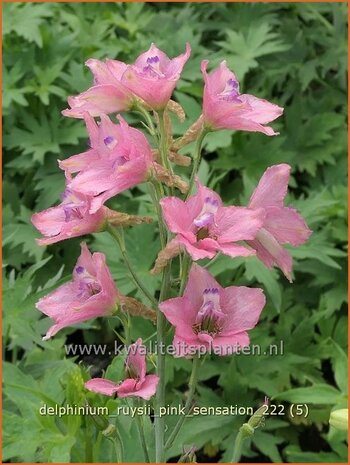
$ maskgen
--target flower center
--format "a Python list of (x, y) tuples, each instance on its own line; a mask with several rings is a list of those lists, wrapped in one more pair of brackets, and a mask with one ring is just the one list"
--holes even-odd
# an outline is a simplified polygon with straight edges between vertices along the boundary
[(220, 305), (219, 288), (206, 288), (203, 293), (203, 303), (196, 317), (195, 323), (192, 328), (195, 334), (204, 333), (214, 336), (220, 333), (223, 327), (223, 324), (227, 316), (220, 310)]
[(160, 68), (160, 60), (158, 56), (154, 56), (152, 57), (148, 57), (146, 61), (147, 65), (143, 67), (143, 73), (152, 77), (164, 77), (164, 72), (163, 74)]
[(78, 283), (78, 292), (77, 296), (81, 299), (86, 300), (92, 296), (98, 294), (101, 290), (101, 286), (93, 276), (82, 266), (77, 266), (75, 269), (76, 274), (75, 278)]
[(83, 219), (84, 215), (84, 211), (85, 203), (83, 200), (79, 199), (77, 195), (73, 193), (70, 189), (66, 189), (62, 195), (62, 203), (63, 209), (65, 216), (65, 222), (69, 222), (75, 219)]
[(106, 146), (110, 149), (112, 149), (117, 145), (117, 141), (114, 137), (110, 136), (106, 136), (103, 141)]
[(131, 378), (137, 380), (139, 380), (139, 376), (137, 368), (131, 364), (128, 364), (126, 361), (125, 368), (125, 378)]
[(212, 197), (206, 197), (204, 201), (203, 207), (199, 215), (194, 219), (193, 223), (198, 229), (196, 235), (198, 240), (200, 240), (208, 237), (212, 237), (210, 232), (210, 228), (215, 222), (215, 216), (217, 211), (219, 207), (219, 201)]
[(119, 166), (123, 166), (125, 163), (129, 161), (127, 157), (121, 155), (116, 157), (113, 162), (113, 168), (118, 168)]
[(230, 78), (227, 82), (225, 87), (223, 91), (219, 95), (222, 100), (232, 101), (236, 101), (240, 102), (240, 100), (238, 96), (240, 95), (239, 89), (239, 85), (238, 81), (232, 78)]

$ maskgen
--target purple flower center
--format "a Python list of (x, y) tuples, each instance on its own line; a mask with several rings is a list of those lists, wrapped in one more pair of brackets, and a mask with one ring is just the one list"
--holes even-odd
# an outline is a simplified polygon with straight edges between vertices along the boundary
[(78, 274), (82, 274), (84, 272), (85, 268), (81, 266), (77, 266), (75, 269), (75, 270)]
[(204, 333), (214, 336), (220, 333), (223, 327), (226, 316), (220, 309), (220, 294), (218, 288), (208, 288), (203, 291), (203, 303), (197, 314), (196, 318), (195, 323), (192, 328), (195, 334)]
[(64, 212), (65, 218), (65, 222), (69, 222), (75, 219), (79, 219), (79, 220), (83, 219), (84, 215), (85, 207), (86, 202), (78, 197), (74, 192), (67, 188), (61, 195), (62, 203), (62, 207)]
[(164, 77), (164, 73), (161, 71), (160, 66), (160, 60), (158, 56), (151, 56), (153, 57), (148, 57), (146, 61), (147, 65), (143, 67), (142, 72), (146, 75), (156, 78), (160, 77)]
[(108, 136), (104, 138), (104, 144), (108, 146), (110, 144), (114, 141), (114, 138), (112, 136)]
[(151, 65), (156, 63), (160, 63), (158, 62), (160, 61), (158, 56), (154, 56), (152, 57), (148, 57), (146, 61), (147, 61), (147, 63)]
[(239, 88), (239, 83), (236, 79), (230, 78), (227, 82), (223, 92), (220, 93), (219, 96), (222, 100), (230, 101), (241, 102), (239, 98), (240, 93)]
[(83, 215), (81, 209), (73, 204), (66, 204), (68, 205), (64, 205), (63, 208), (65, 216), (65, 222), (69, 222), (75, 219), (83, 219)]
[(195, 227), (199, 228), (197, 232), (197, 240), (203, 239), (210, 236), (210, 226), (215, 225), (215, 216), (217, 211), (219, 207), (219, 202), (216, 198), (212, 197), (205, 197), (204, 204), (200, 213), (194, 220), (193, 223)]

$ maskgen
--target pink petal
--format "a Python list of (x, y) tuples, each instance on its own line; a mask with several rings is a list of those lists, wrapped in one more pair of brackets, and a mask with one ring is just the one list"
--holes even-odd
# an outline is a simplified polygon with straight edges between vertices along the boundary
[(123, 74), (127, 68), (128, 65), (123, 62), (117, 60), (107, 59), (105, 62), (114, 79), (118, 81), (120, 81)]
[(291, 167), (287, 164), (279, 164), (268, 168), (264, 173), (251, 197), (249, 204), (249, 207), (253, 208), (274, 206), (279, 207), (283, 207), (283, 202), (288, 190), (288, 184)]
[(208, 92), (214, 95), (221, 93), (225, 88), (227, 81), (230, 79), (237, 81), (236, 75), (228, 68), (225, 60), (220, 63), (219, 67), (218, 67), (208, 74), (207, 72), (208, 60), (203, 60), (201, 63), (201, 69), (206, 87)]
[(203, 268), (196, 264), (193, 264), (190, 270), (187, 284), (184, 293), (184, 297), (187, 297), (191, 303), (193, 307), (199, 310), (203, 302), (203, 290), (210, 288), (218, 288), (220, 292), (221, 288), (222, 289), (218, 282), (214, 278), (205, 268)]
[(121, 75), (125, 70), (127, 66), (125, 63), (119, 62), (114, 63), (110, 64), (115, 60), (106, 60), (106, 63), (96, 59), (89, 59), (85, 63), (89, 68), (93, 74), (95, 79), (95, 85), (103, 85), (114, 84), (118, 85)]
[(125, 88), (125, 87), (120, 84), (118, 85), (100, 85), (94, 86), (77, 96), (68, 97), (68, 102), (71, 109), (62, 110), (62, 115), (75, 118), (82, 118), (85, 111), (88, 112), (91, 116), (95, 117), (100, 115), (128, 110), (131, 104), (130, 97)]
[(240, 333), (251, 329), (255, 327), (258, 321), (266, 300), (262, 290), (257, 288), (250, 288), (242, 286), (230, 286), (222, 290), (220, 301), (222, 311), (227, 315), (227, 319), (225, 323), (225, 327), (223, 333), (225, 335)]
[(219, 251), (224, 254), (233, 258), (236, 257), (240, 256), (245, 257), (255, 255), (255, 251), (246, 247), (241, 245), (225, 243), (226, 244), (219, 244), (219, 246), (218, 251)]
[(102, 289), (102, 292), (111, 303), (111, 306), (115, 302), (119, 294), (109, 268), (106, 263), (106, 258), (104, 254), (98, 252), (94, 253), (92, 257), (96, 272), (96, 276), (97, 280), (100, 284)]
[[(177, 330), (184, 338), (193, 338), (194, 334), (191, 326), (195, 323), (195, 319), (198, 311), (200, 307), (195, 305), (191, 302), (187, 296), (182, 297), (178, 297), (167, 300), (160, 303), (159, 308), (164, 314), (167, 319)], [(203, 300), (203, 295), (201, 295), (201, 299)]]
[(117, 384), (105, 379), (99, 378), (93, 378), (84, 384), (85, 388), (91, 391), (101, 394), (109, 396), (114, 396), (118, 389), (118, 385)]
[[(138, 376), (142, 381), (145, 377), (146, 371), (146, 356), (144, 352), (140, 353), (140, 349), (142, 346), (142, 340), (140, 337), (136, 342), (128, 347), (128, 354), (126, 363), (133, 366), (136, 370)], [(143, 351), (145, 348), (143, 345)]]
[[(155, 375), (146, 375), (146, 376), (140, 388), (135, 392), (129, 395), (134, 396), (135, 396), (148, 400), (156, 393), (157, 387), (159, 381), (159, 377)], [(123, 397), (121, 396), (119, 395), (119, 397)]]
[(67, 171), (69, 173), (74, 173), (82, 170), (86, 168), (91, 164), (97, 163), (100, 158), (98, 154), (95, 150), (90, 150), (70, 157), (64, 160), (58, 160), (59, 167), (63, 170)]
[(180, 75), (184, 67), (190, 56), (191, 52), (191, 47), (189, 43), (186, 43), (186, 49), (184, 53), (170, 60), (170, 61), (167, 66), (166, 72), (166, 76), (169, 78), (173, 77), (174, 78), (178, 78)]
[[(105, 176), (104, 180), (106, 186), (110, 180), (114, 183), (100, 195), (92, 200), (90, 211), (91, 214), (97, 212), (108, 199), (145, 181), (147, 176), (148, 166), (147, 161), (143, 156), (128, 162), (117, 170), (108, 181)], [(92, 183), (90, 185), (86, 185), (86, 188), (93, 188)]]
[(273, 268), (271, 267), (275, 265), (279, 267), (290, 282), (292, 282), (291, 274), (292, 268), (292, 258), (288, 252), (279, 244), (272, 234), (270, 234), (267, 230), (263, 229), (259, 231), (259, 232), (255, 240), (251, 241), (248, 241), (248, 244), (256, 250), (257, 256), (268, 268)]
[(277, 207), (268, 207), (266, 210), (267, 216), (264, 224), (264, 228), (271, 233), (280, 244), (284, 244), (287, 243), (296, 246), (304, 244), (310, 236), (312, 232), (307, 226), (301, 215), (294, 209), (285, 207), (281, 208)]
[(136, 66), (141, 69), (148, 65), (147, 59), (157, 56), (158, 56), (159, 59), (162, 67), (167, 66), (170, 62), (170, 60), (168, 56), (162, 51), (153, 43), (152, 43), (149, 49), (145, 52), (139, 55), (134, 64)]
[(279, 133), (274, 131), (272, 127), (263, 125), (247, 117), (241, 117), (237, 111), (237, 114), (233, 113), (229, 116), (223, 117), (217, 124), (217, 129), (228, 129), (245, 131), (252, 132), (259, 132), (264, 134), (268, 136), (272, 136), (279, 135)]
[[(192, 227), (192, 215), (189, 213), (188, 208), (186, 203), (177, 197), (165, 197), (160, 200), (160, 204), (162, 209), (163, 216), (166, 223), (171, 232), (176, 233), (182, 233), (186, 234)], [(193, 233), (193, 240), (195, 240)]]
[(181, 334), (176, 333), (173, 340), (172, 344), (174, 348), (174, 357), (183, 357), (194, 356), (198, 350), (202, 350), (203, 354), (203, 348), (209, 346), (203, 342), (199, 341), (196, 336), (192, 339), (187, 338), (183, 338)]
[(60, 206), (56, 206), (40, 212), (33, 214), (31, 220), (33, 224), (39, 232), (45, 236), (54, 236), (60, 233), (62, 224), (65, 220), (65, 216), (63, 208)]
[(258, 98), (252, 95), (246, 94), (242, 94), (238, 97), (243, 103), (247, 103), (250, 107), (249, 111), (246, 112), (246, 116), (242, 114), (242, 116), (261, 124), (265, 124), (269, 123), (273, 121), (282, 115), (284, 110), (280, 107), (266, 100)]
[(264, 221), (265, 213), (263, 209), (252, 209), (241, 207), (221, 207), (216, 214), (216, 221), (217, 225), (214, 230), (220, 243), (227, 242), (233, 242), (243, 240), (254, 239), (258, 231), (262, 226)]
[(196, 244), (197, 243), (191, 243), (187, 238), (180, 234), (179, 233), (176, 237), (179, 244), (183, 246), (194, 261), (205, 258), (212, 258), (216, 255), (216, 251), (213, 251), (211, 247), (211, 249), (202, 248), (200, 247), (200, 243)]
[(199, 214), (200, 214), (204, 204), (205, 200), (207, 197), (211, 198), (217, 202), (219, 207), (223, 206), (222, 205), (222, 201), (219, 195), (213, 190), (208, 188), (201, 183), (198, 177), (196, 177), (196, 184), (197, 190), (196, 194), (190, 196), (186, 202), (188, 210), (194, 220)]
[(63, 316), (67, 313), (67, 308), (69, 308), (73, 302), (78, 303), (76, 296), (76, 287), (73, 282), (69, 282), (59, 287), (47, 295), (41, 298), (36, 304), (36, 308), (46, 315), (54, 319), (58, 317)]
[(248, 334), (245, 332), (240, 333), (230, 336), (217, 336), (213, 339), (212, 343), (212, 347), (215, 354), (220, 356), (231, 355), (236, 352), (237, 352), (240, 347), (244, 347), (249, 346), (249, 342), (250, 342)]
[(143, 100), (154, 109), (160, 109), (164, 108), (170, 99), (177, 82), (175, 79), (169, 80), (165, 78), (152, 79), (147, 76), (142, 75), (137, 68), (130, 65), (123, 75), (121, 82), (132, 92)]

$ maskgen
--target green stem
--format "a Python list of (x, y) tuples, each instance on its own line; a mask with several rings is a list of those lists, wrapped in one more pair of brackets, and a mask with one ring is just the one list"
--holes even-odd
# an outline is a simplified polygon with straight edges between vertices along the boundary
[(182, 263), (180, 281), (180, 286), (179, 295), (182, 296), (187, 280), (188, 274), (192, 261), (190, 256), (186, 254), (183, 258)]
[[(165, 416), (160, 417), (160, 408), (165, 406), (165, 356), (164, 352), (165, 342), (165, 318), (163, 313), (158, 310), (157, 317), (157, 341), (158, 345), (157, 356), (157, 374), (159, 378), (155, 402), (155, 428), (156, 450), (156, 463), (160, 463), (164, 462), (164, 446), (165, 424)], [(162, 285), (161, 288), (159, 301), (161, 302), (166, 299), (169, 288), (171, 265), (171, 261), (166, 267), (163, 273)]]
[(240, 429), (237, 435), (235, 440), (234, 449), (233, 453), (232, 458), (230, 461), (230, 463), (238, 463), (241, 456), (241, 451), (243, 444), (243, 443), (246, 438), (241, 429)]
[(144, 432), (143, 419), (138, 415), (136, 415), (135, 418), (136, 418), (136, 422), (139, 433), (141, 444), (144, 454), (146, 462), (151, 463), (149, 455), (146, 441)]
[(135, 106), (135, 110), (143, 116), (147, 124), (146, 125), (148, 130), (151, 135), (151, 136), (155, 137), (156, 136), (156, 132), (154, 124), (152, 119), (148, 111), (141, 105), (143, 104), (136, 103)]
[(162, 212), (160, 204), (160, 200), (162, 196), (162, 187), (160, 183), (154, 182), (155, 183), (150, 183), (151, 187), (151, 191), (150, 194), (153, 202), (156, 209), (158, 221), (159, 229), (160, 236), (161, 248), (164, 249), (166, 245), (166, 241), (167, 233), (166, 228), (163, 221)]
[(208, 129), (202, 129), (202, 130), (199, 135), (196, 143), (194, 157), (192, 170), (189, 183), (189, 188), (186, 196), (186, 200), (189, 197), (193, 188), (195, 177), (198, 171), (201, 159), (201, 154), (202, 144), (205, 137), (208, 132)]
[(184, 408), (185, 412), (185, 415), (181, 416), (174, 428), (167, 441), (166, 440), (165, 448), (167, 449), (171, 447), (188, 415), (191, 409), (191, 406), (196, 387), (197, 383), (198, 373), (200, 365), (200, 358), (196, 356), (193, 360), (192, 370), (189, 382), (189, 391), (186, 403)]
[(164, 118), (164, 110), (158, 112), (159, 123), (160, 141), (160, 152), (162, 164), (165, 167), (173, 174), (173, 173), (170, 161), (169, 163), (168, 152), (167, 141), (167, 137)]
[(133, 268), (128, 256), (123, 236), (114, 228), (111, 225), (107, 224), (106, 229), (109, 233), (117, 242), (120, 248), (124, 261), (124, 262), (128, 269), (131, 275), (136, 286), (139, 288), (152, 304), (155, 308), (159, 305), (156, 300), (149, 292), (144, 286), (142, 282), (141, 282)]
[(113, 442), (116, 454), (117, 463), (123, 463), (123, 446), (120, 438), (119, 435), (110, 439)]

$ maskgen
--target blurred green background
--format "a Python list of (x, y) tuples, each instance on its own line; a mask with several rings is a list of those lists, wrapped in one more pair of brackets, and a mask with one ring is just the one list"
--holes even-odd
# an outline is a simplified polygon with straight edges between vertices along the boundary
[[(201, 59), (209, 59), (213, 68), (224, 58), (240, 78), (242, 91), (265, 98), (285, 108), (284, 116), (273, 124), (281, 136), (270, 138), (260, 134), (224, 131), (207, 136), (200, 175), (203, 182), (220, 192), (225, 202), (244, 205), (265, 168), (275, 163), (286, 162), (293, 166), (288, 203), (301, 211), (314, 233), (306, 245), (291, 251), (295, 262), (295, 283), (291, 286), (276, 269), (271, 273), (253, 257), (247, 260), (220, 258), (209, 268), (223, 286), (233, 283), (263, 287), (268, 301), (259, 324), (252, 334), (252, 342), (266, 346), (284, 340), (284, 354), (278, 356), (211, 358), (200, 376), (197, 404), (205, 406), (241, 405), (257, 407), (267, 394), (287, 408), (293, 403), (308, 403), (308, 418), (292, 418), (288, 415), (267, 418), (266, 423), (243, 448), (244, 462), (347, 462), (345, 434), (328, 428), (329, 411), (347, 405), (347, 210), (346, 104), (347, 98), (347, 5), (339, 3), (210, 4), (132, 3), (69, 4), (65, 3), (8, 3), (3, 5), (3, 142), (4, 146), (3, 213), (3, 263), (4, 411), (3, 462), (113, 462), (112, 445), (98, 432), (92, 420), (86, 417), (47, 417), (39, 415), (40, 402), (82, 405), (86, 396), (82, 380), (88, 379), (87, 366), (93, 365), (91, 373), (100, 373), (112, 360), (107, 357), (65, 357), (64, 342), (113, 343), (116, 321), (95, 321), (60, 332), (52, 341), (42, 343), (41, 336), (50, 325), (33, 306), (38, 298), (68, 278), (79, 252), (80, 238), (39, 249), (34, 240), (38, 235), (30, 222), (31, 214), (57, 203), (65, 180), (55, 161), (85, 150), (87, 143), (83, 122), (61, 117), (68, 96), (85, 90), (93, 81), (83, 63), (89, 58), (116, 58), (130, 63), (153, 42), (171, 56), (181, 53), (189, 41), (193, 51), (174, 96), (188, 114), (184, 125), (174, 121), (174, 134), (179, 135), (200, 115), (203, 83), (199, 68)], [(168, 457), (180, 455), (183, 445), (197, 445), (199, 461), (229, 461), (235, 436), (245, 417), (211, 417), (189, 419)], [(150, 289), (157, 290), (160, 281), (148, 275), (158, 249), (154, 225), (144, 225), (127, 232), (127, 244), (132, 260)], [(93, 250), (105, 252), (120, 291), (140, 298), (127, 275), (119, 254), (106, 232), (86, 239)], [(167, 402), (177, 404), (185, 398), (190, 361), (168, 359), (167, 364)], [(155, 215), (145, 186), (114, 198), (109, 205), (123, 211)], [(118, 423), (126, 442), (126, 462), (144, 461), (132, 437), (137, 434), (130, 419), (124, 418)], [(133, 337), (152, 335), (153, 327), (135, 318)], [(107, 399), (88, 394), (90, 404), (105, 405)], [(114, 360), (106, 375), (115, 377), (121, 360)], [(151, 421), (146, 424), (149, 447), (153, 448)], [(128, 115), (129, 122), (137, 124), (136, 115)], [(109, 400), (111, 410), (119, 401)], [(178, 173), (189, 176), (185, 168)]]

